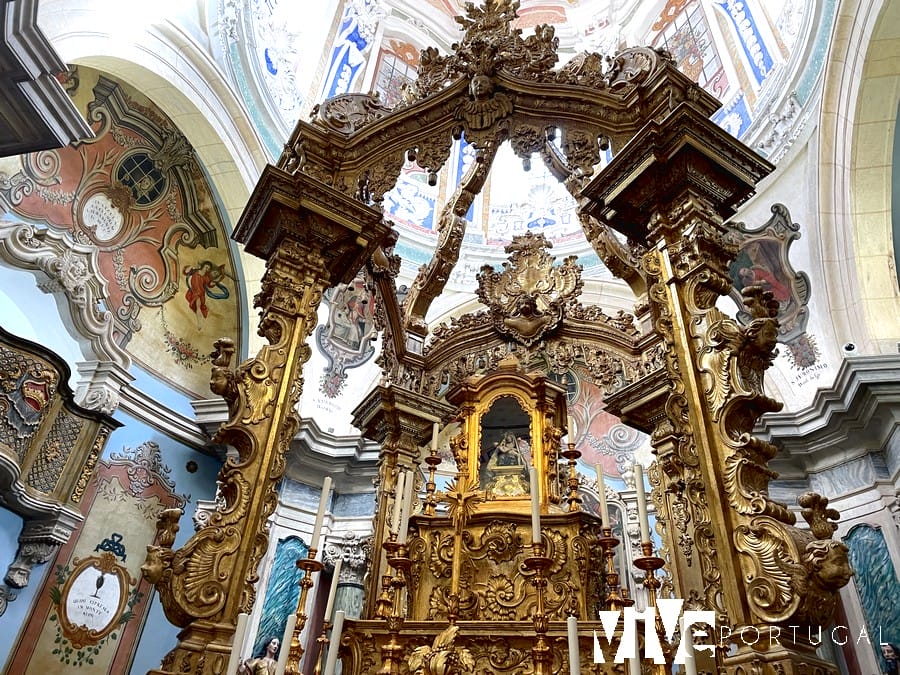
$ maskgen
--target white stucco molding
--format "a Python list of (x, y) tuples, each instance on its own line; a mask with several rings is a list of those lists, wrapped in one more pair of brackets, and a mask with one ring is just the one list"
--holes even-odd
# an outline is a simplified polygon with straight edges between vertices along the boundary
[(38, 272), (38, 287), (56, 297), (59, 304), (67, 309), (80, 346), (90, 348), (87, 357), (114, 363), (127, 371), (131, 365), (131, 358), (124, 348), (116, 343), (113, 314), (102, 306), (107, 296), (107, 283), (99, 270), (96, 247), (76, 242), (68, 233), (56, 231), (49, 228), (42, 229), (30, 224), (0, 220), (0, 258), (13, 267)]
[(800, 467), (807, 473), (826, 471), (875, 452), (884, 452), (888, 470), (895, 482), (900, 480), (900, 354), (846, 357), (831, 387), (819, 389), (811, 405), (797, 412), (766, 414), (757, 428), (758, 436), (779, 446), (781, 453), (772, 466), (780, 470), (778, 465)]

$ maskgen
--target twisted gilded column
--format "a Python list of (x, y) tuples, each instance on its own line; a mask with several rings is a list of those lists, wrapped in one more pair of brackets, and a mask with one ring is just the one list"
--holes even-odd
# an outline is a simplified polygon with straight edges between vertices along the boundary
[(232, 646), (237, 614), (253, 608), (259, 560), (269, 547), (266, 521), (278, 501), (274, 487), (285, 471), (284, 454), (299, 425), (296, 409), (302, 389), (302, 368), (311, 353), (306, 341), (317, 322), (317, 311), (324, 289), (341, 282), (349, 282), (390, 230), (377, 211), (301, 173), (291, 174), (269, 165), (262, 176), (235, 231), (234, 238), (244, 243), (247, 251), (267, 260), (267, 267), (255, 305), (261, 309), (259, 332), (269, 342), (258, 354), (231, 371), (234, 344), (229, 338), (217, 341), (210, 388), (229, 403), (229, 417), (214, 440), (237, 449), (237, 457), (229, 457), (219, 475), (223, 500), (206, 524), (180, 549), (172, 550), (177, 516), (161, 522), (160, 545), (149, 547), (143, 574), (156, 586), (167, 618), (182, 629), (177, 646), (164, 657), (161, 667), (153, 674), (185, 673), (213, 675), (224, 673)]
[[(797, 529), (792, 511), (768, 496), (768, 482), (776, 475), (766, 466), (777, 448), (751, 436), (758, 417), (782, 406), (763, 394), (763, 375), (775, 356), (777, 303), (758, 286), (745, 289), (744, 303), (752, 319), (744, 326), (720, 311), (715, 303), (733, 287), (728, 270), (738, 251), (725, 221), (753, 191), (754, 184), (773, 168), (689, 104), (682, 104), (660, 121), (650, 122), (583, 192), (588, 199), (583, 211), (623, 233), (644, 248), (643, 265), (654, 328), (661, 340), (663, 377), (646, 378), (609, 398), (609, 410), (650, 433), (658, 461), (652, 477), (669, 570), (676, 597), (684, 599), (686, 608), (715, 610), (718, 634), (725, 637), (715, 658), (697, 652), (700, 671), (729, 673), (754, 671), (763, 675), (806, 672), (812, 663), (821, 672), (837, 672), (836, 666), (820, 661), (802, 629), (793, 633), (784, 627), (829, 625), (839, 590), (850, 579), (845, 545), (831, 539), (838, 515), (822, 497), (810, 493), (799, 498), (810, 529)], [(743, 627), (753, 627), (750, 641), (739, 638)]]

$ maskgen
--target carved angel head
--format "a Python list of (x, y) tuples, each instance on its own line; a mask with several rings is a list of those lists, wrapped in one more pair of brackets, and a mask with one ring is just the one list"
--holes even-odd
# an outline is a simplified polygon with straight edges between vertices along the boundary
[(816, 540), (809, 543), (803, 556), (803, 562), (810, 574), (811, 580), (824, 589), (835, 591), (846, 585), (853, 574), (848, 557), (848, 547), (840, 541), (829, 540)]

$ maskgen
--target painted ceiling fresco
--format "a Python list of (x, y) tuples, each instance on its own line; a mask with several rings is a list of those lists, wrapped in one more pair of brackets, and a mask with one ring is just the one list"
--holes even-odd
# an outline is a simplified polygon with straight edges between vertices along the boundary
[(97, 72), (81, 68), (70, 73), (65, 86), (90, 123), (97, 137), (59, 149), (22, 156), (15, 171), (4, 165), (0, 174), (0, 202), (19, 219), (69, 233), (75, 241), (95, 248), (98, 268), (105, 286), (104, 306), (114, 316), (115, 340), (141, 366), (174, 387), (192, 396), (208, 396), (208, 361), (214, 339), (225, 336), (239, 340), (240, 299), (234, 285), (237, 277), (225, 226), (204, 173), (189, 142), (155, 105), (134, 89)]
[[(611, 54), (625, 44), (645, 44), (670, 52), (681, 70), (723, 101), (713, 120), (775, 162), (786, 151), (780, 131), (761, 133), (772, 116), (774, 82), (782, 80), (791, 72), (812, 5), (801, 0), (740, 2), (736, 0), (672, 0), (653, 4), (634, 0), (519, 0), (517, 27), (526, 33), (545, 23), (554, 27), (561, 63), (583, 50)], [(387, 106), (401, 101), (403, 88), (416, 77), (419, 50), (433, 43), (449, 48), (459, 27), (452, 17), (463, 14), (466, 3), (455, 0), (430, 0), (427, 21), (420, 5), (408, 0), (346, 0), (338, 4), (330, 24), (321, 16), (300, 18), (300, 6), (286, 0), (220, 0), (222, 21), (235, 29), (223, 31), (223, 53), (232, 55), (252, 48), (239, 62), (254, 64), (243, 91), (252, 92), (247, 101), (252, 108), (262, 100), (287, 135), (304, 107), (347, 92), (375, 91)], [(529, 171), (520, 165), (492, 172), (490, 182), (468, 213), (467, 243), (478, 245), (504, 244), (517, 234), (538, 230), (557, 243), (581, 239), (579, 225), (573, 217), (571, 200), (536, 160)], [(427, 240), (443, 202), (452, 194), (471, 155), (463, 138), (435, 182), (424, 181), (424, 172), (411, 163), (386, 199), (386, 212), (417, 242)], [(809, 93), (804, 85), (780, 114), (782, 127), (790, 127)], [(329, 32), (318, 53), (307, 53), (314, 25)], [(272, 144), (273, 155), (279, 154), (282, 140)], [(588, 255), (587, 242), (572, 242)]]

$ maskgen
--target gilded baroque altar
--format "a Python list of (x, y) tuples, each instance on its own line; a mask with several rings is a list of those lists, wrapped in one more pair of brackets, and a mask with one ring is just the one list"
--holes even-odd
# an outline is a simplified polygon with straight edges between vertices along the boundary
[[(272, 511), (287, 446), (297, 429), (296, 404), (302, 392), (301, 369), (323, 291), (363, 270), (377, 300), (377, 324), (383, 336), (383, 382), (356, 407), (354, 423), (381, 447), (369, 586), (362, 620), (347, 621), (335, 642), (346, 674), (549, 673), (567, 669), (566, 618), (580, 620), (581, 672), (597, 672), (589, 646), (597, 610), (627, 606), (610, 553), (618, 543), (606, 524), (581, 509), (576, 452), (561, 442), (568, 425), (563, 393), (550, 377), (576, 364), (602, 389), (609, 410), (650, 435), (656, 459), (649, 473), (662, 547), (657, 557), (647, 541), (640, 564), (649, 592), (684, 599), (686, 609), (711, 611), (735, 636), (741, 627), (827, 624), (850, 573), (844, 545), (831, 539), (837, 515), (818, 494), (803, 495), (800, 506), (809, 527), (798, 528), (793, 511), (767, 494), (775, 448), (751, 435), (758, 417), (781, 406), (763, 393), (762, 376), (774, 357), (777, 304), (760, 286), (743, 289), (750, 319), (745, 326), (718, 310), (715, 301), (732, 290), (727, 268), (737, 253), (736, 234), (727, 221), (773, 167), (709, 120), (719, 103), (676, 69), (669, 54), (646, 48), (627, 48), (610, 57), (585, 52), (559, 68), (553, 27), (540, 26), (526, 38), (514, 27), (518, 2), (490, 0), (457, 18), (464, 34), (450, 55), (424, 49), (417, 79), (402, 103), (390, 110), (369, 94), (345, 94), (320, 104), (310, 122), (299, 121), (277, 165), (266, 168), (234, 234), (248, 251), (267, 260), (259, 330), (269, 343), (254, 359), (232, 366), (233, 344), (219, 343), (211, 387), (228, 401), (230, 417), (215, 439), (238, 450), (221, 471), (223, 501), (206, 526), (176, 552), (169, 530), (148, 553), (147, 577), (157, 584), (167, 617), (184, 630), (156, 673), (223, 673), (238, 614), (253, 607), (257, 566), (269, 543), (264, 520)], [(432, 329), (424, 318), (459, 260), (468, 210), (486, 181), (499, 146), (506, 141), (526, 163), (536, 154), (575, 197), (586, 238), (609, 269), (628, 283), (638, 299), (633, 315), (610, 315), (579, 302), (582, 283), (575, 259), (555, 260), (541, 236), (516, 237), (506, 249), (509, 259), (502, 272), (486, 266), (478, 276), (478, 297), (486, 309)], [(476, 148), (476, 159), (440, 213), (436, 251), (400, 302), (396, 237), (378, 207), (408, 157), (435, 178), (460, 136)], [(783, 641), (761, 648), (728, 641), (710, 654), (696, 654), (703, 672), (779, 674), (837, 672), (808, 643)], [(435, 428), (458, 422), (451, 446), (458, 474), (443, 491), (435, 483), (436, 452), (426, 450)], [(403, 538), (392, 526), (402, 502), (401, 477), (416, 477), (417, 502)], [(300, 607), (287, 672), (308, 669), (298, 635), (307, 618)], [(305, 566), (307, 591), (319, 566), (314, 547)], [(661, 586), (654, 572), (662, 566), (668, 581)], [(598, 169), (607, 148), (613, 160)]]

